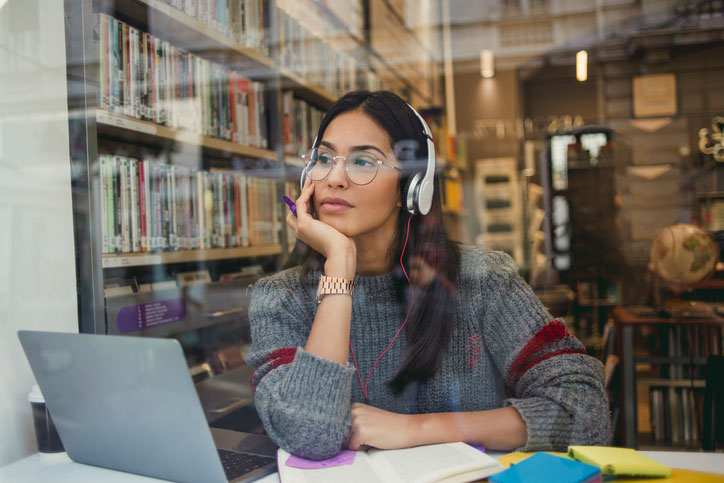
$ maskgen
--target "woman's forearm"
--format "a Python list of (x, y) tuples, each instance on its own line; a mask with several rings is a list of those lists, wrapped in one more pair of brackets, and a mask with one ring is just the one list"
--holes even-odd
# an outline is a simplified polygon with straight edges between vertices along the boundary
[(502, 450), (510, 450), (524, 446), (527, 440), (527, 427), (517, 410), (512, 407), (506, 407), (491, 410), (468, 412), (434, 413), (411, 415), (413, 426), (411, 446), (439, 443), (461, 441), (481, 445), (489, 449)]
[[(349, 345), (352, 305), (352, 296), (344, 294), (336, 294), (334, 295), (326, 295), (318, 305), (312, 327), (305, 347), (306, 351), (314, 355), (337, 362), (343, 365), (347, 363), (349, 355)], [(356, 265), (356, 249), (352, 243), (329, 257), (325, 264), (325, 275), (348, 280), (354, 280)]]

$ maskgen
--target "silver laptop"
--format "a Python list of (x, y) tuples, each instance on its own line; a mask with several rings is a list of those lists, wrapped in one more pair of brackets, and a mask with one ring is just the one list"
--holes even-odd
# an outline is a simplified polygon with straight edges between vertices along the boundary
[(252, 481), (276, 470), (276, 447), (267, 436), (210, 428), (196, 392), (180, 345), (176, 340), (149, 338), (28, 331), (20, 330), (18, 335), (68, 456), (75, 462), (180, 482), (205, 482)]

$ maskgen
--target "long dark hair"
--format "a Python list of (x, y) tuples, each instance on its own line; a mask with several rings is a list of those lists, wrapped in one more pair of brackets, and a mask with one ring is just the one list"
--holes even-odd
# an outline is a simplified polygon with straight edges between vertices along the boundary
[[(389, 260), (398, 260), (402, 251), (409, 219), (409, 235), (404, 253), (403, 264), (409, 275), (412, 262), (422, 260), (436, 271), (437, 277), (429, 284), (410, 287), (398, 263), (393, 271), (397, 299), (405, 308), (404, 317), (411, 290), (414, 290), (414, 302), (405, 330), (408, 345), (397, 373), (388, 385), (398, 394), (412, 381), (424, 382), (431, 378), (439, 368), (448, 345), (452, 328), (454, 284), (459, 267), (460, 257), (457, 245), (450, 240), (442, 218), (441, 202), (436, 183), (431, 210), (426, 216), (410, 216), (403, 198), (396, 234), (391, 243), (387, 254)], [(395, 150), (403, 169), (398, 189), (404, 198), (409, 180), (415, 172), (424, 171), (428, 154), (426, 141), (421, 123), (404, 100), (389, 91), (354, 91), (343, 96), (331, 106), (320, 124), (317, 135), (317, 143), (321, 140), (330, 122), (342, 113), (358, 110), (367, 114), (389, 134), (392, 148), (403, 146), (417, 148), (401, 151)], [(323, 266), (322, 256), (313, 250), (308, 250), (309, 255), (304, 263), (303, 278), (311, 270)]]

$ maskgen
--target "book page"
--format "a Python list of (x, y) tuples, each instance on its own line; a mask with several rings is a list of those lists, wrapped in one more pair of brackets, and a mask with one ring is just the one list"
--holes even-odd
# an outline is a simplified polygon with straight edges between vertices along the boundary
[[(401, 481), (410, 482), (431, 482), (444, 480), (449, 478), (456, 481), (468, 481), (497, 473), (504, 468), (496, 460), (464, 443), (449, 443), (423, 446), (397, 450), (371, 450), (368, 454), (369, 458), (377, 471), (386, 474), (398, 474)], [(469, 478), (454, 478), (460, 476), (471, 472), (476, 472)], [(482, 469), (490, 471), (477, 471)]]
[(376, 483), (380, 481), (389, 481), (376, 474), (366, 453), (362, 451), (356, 452), (354, 462), (350, 465), (335, 466), (317, 469), (303, 469), (286, 466), (286, 462), (290, 455), (285, 451), (280, 448), (277, 454), (279, 476), (282, 483), (295, 483), (299, 482), (320, 483)]

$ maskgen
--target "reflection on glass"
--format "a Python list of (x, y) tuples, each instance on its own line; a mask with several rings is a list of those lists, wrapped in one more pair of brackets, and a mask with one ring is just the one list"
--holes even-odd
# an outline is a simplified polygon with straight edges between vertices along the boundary
[(553, 257), (552, 262), (554, 268), (558, 270), (564, 271), (569, 269), (571, 264), (570, 255), (566, 254), (561, 255), (557, 255)]
[(554, 197), (552, 201), (552, 221), (554, 226), (565, 225), (569, 220), (569, 210), (568, 203), (565, 197), (559, 195)]
[(591, 164), (597, 164), (597, 159), (601, 149), (607, 142), (607, 137), (605, 133), (600, 132), (598, 133), (589, 133), (581, 135), (580, 140), (582, 147), (589, 153)]
[(567, 160), (567, 155), (568, 145), (575, 142), (575, 137), (571, 135), (560, 135), (551, 137), (551, 166), (552, 184), (554, 191), (563, 190), (568, 187)]
[(570, 238), (567, 233), (566, 227), (562, 226), (563, 227), (559, 227), (555, 230), (557, 235), (554, 239), (554, 246), (557, 251), (568, 251), (570, 248)]

